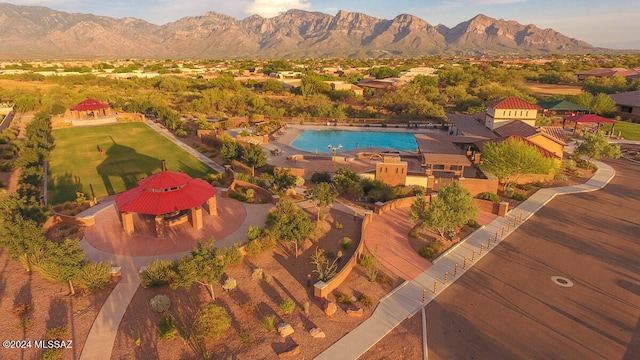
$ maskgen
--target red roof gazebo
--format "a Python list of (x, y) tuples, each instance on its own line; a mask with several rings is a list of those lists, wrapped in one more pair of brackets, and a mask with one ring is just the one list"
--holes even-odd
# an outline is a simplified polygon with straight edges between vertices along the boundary
[(576, 130), (578, 123), (597, 123), (599, 127), (601, 123), (612, 123), (613, 125), (611, 131), (612, 134), (615, 124), (615, 120), (607, 118), (594, 114), (581, 114), (581, 115), (566, 117), (563, 119), (564, 123), (563, 124), (563, 129), (566, 122), (572, 123), (570, 122), (575, 122), (574, 131)]
[(108, 104), (100, 102), (100, 101), (92, 98), (88, 98), (77, 105), (71, 108), (72, 119), (83, 119), (90, 118), (97, 119), (101, 117), (111, 116), (110, 106)]
[(156, 232), (157, 237), (165, 237), (166, 226), (185, 222), (190, 216), (193, 227), (197, 229), (202, 228), (202, 204), (207, 204), (210, 215), (217, 215), (215, 196), (218, 191), (205, 180), (195, 179), (186, 174), (178, 172), (166, 171), (162, 165), (164, 170), (139, 181), (137, 186), (115, 196), (114, 199), (118, 210), (121, 214), (124, 231), (130, 234), (134, 232), (133, 218), (131, 213), (136, 213), (155, 216)]

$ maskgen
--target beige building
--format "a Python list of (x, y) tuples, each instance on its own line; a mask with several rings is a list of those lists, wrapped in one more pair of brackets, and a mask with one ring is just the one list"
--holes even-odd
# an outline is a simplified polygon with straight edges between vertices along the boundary
[(511, 96), (504, 99), (492, 101), (487, 104), (487, 108), (485, 116), (485, 126), (490, 129), (494, 130), (504, 125), (516, 120), (520, 120), (532, 126), (535, 126), (537, 115), (540, 108), (536, 105), (530, 103), (515, 96)]

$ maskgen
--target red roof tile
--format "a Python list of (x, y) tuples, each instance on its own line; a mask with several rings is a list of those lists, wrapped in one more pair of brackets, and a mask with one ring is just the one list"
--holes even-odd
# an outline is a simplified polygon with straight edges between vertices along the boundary
[(214, 187), (204, 180), (198, 179), (193, 179), (186, 174), (182, 173), (167, 171), (162, 171), (139, 181), (137, 186), (122, 193), (115, 196), (114, 199), (120, 212), (133, 212), (152, 215), (159, 215), (200, 206), (217, 193), (217, 191)]
[(519, 109), (528, 110), (541, 110), (541, 108), (518, 97), (514, 96), (510, 96), (506, 98), (499, 100), (495, 100), (487, 103), (488, 107), (496, 109), (516, 109), (521, 110)]
[(610, 119), (594, 114), (584, 114), (580, 115), (568, 117), (565, 117), (565, 120), (573, 122), (592, 123), (613, 123), (616, 121), (611, 119)]
[(95, 99), (89, 98), (86, 99), (74, 107), (73, 107), (69, 110), (77, 111), (81, 111), (96, 110), (109, 108), (109, 105), (101, 102)]

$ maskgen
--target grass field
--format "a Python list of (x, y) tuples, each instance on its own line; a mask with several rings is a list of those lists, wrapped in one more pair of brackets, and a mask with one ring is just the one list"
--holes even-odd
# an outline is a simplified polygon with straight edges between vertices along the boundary
[[(640, 140), (640, 124), (622, 121), (616, 121), (614, 129), (614, 134), (617, 136), (620, 131), (622, 138), (630, 140)], [(610, 131), (612, 126), (608, 124), (602, 128), (606, 131)]]
[(37, 81), (22, 81), (6, 79), (0, 79), (0, 87), (4, 89), (10, 90), (21, 89), (48, 89), (56, 85), (56, 84)]
[[(142, 123), (125, 123), (100, 126), (68, 128), (53, 131), (56, 147), (51, 155), (49, 173), (49, 202), (55, 204), (75, 200), (77, 188), (85, 193), (87, 198), (91, 198), (91, 186), (98, 199), (121, 192), (136, 185), (138, 181), (161, 170), (161, 160), (166, 160), (167, 170), (184, 172), (195, 178), (201, 178), (214, 171), (179, 147)], [(103, 148), (103, 155), (98, 151)]]

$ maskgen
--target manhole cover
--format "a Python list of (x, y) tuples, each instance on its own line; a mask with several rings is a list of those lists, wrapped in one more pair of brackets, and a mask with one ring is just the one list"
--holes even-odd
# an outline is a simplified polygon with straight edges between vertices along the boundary
[(555, 284), (564, 287), (571, 287), (574, 285), (572, 281), (567, 278), (560, 276), (552, 276), (551, 279)]

